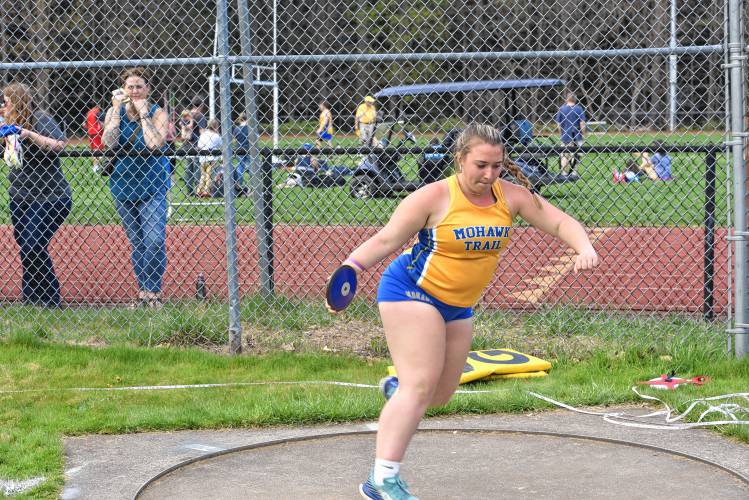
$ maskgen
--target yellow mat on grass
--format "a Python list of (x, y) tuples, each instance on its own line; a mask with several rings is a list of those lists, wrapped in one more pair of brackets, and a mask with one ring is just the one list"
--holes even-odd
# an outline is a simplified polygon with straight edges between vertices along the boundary
[[(510, 378), (525, 378), (546, 376), (546, 371), (551, 370), (551, 363), (542, 359), (510, 349), (489, 349), (491, 350), (470, 351), (460, 380), (461, 384), (481, 379)], [(396, 375), (395, 366), (388, 366), (388, 375)]]

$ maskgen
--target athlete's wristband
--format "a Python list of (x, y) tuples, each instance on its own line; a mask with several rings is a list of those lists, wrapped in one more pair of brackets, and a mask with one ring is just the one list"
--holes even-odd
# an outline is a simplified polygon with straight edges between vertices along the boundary
[(349, 262), (350, 262), (356, 266), (359, 270), (359, 271), (364, 272), (366, 269), (361, 263), (351, 257), (349, 257), (345, 260)]

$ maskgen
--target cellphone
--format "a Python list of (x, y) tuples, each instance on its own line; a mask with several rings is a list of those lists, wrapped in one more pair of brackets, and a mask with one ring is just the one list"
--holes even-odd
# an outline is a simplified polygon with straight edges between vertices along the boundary
[(116, 89), (112, 91), (112, 95), (113, 97), (118, 96), (122, 96), (120, 101), (124, 104), (125, 104), (130, 102), (130, 97), (126, 94), (124, 90), (120, 88), (121, 89)]

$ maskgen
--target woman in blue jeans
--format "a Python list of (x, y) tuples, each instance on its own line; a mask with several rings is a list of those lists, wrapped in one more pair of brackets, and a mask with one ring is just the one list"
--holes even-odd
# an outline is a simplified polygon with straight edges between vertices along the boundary
[(150, 88), (145, 68), (132, 68), (123, 72), (121, 79), (124, 88), (113, 91), (112, 106), (106, 113), (103, 140), (107, 147), (122, 146), (133, 151), (153, 151), (151, 156), (128, 157), (117, 160), (109, 181), (109, 186), (131, 247), (131, 259), (139, 290), (138, 304), (160, 308), (163, 277), (166, 269), (166, 238), (168, 157), (164, 155), (168, 130), (168, 117), (166, 112), (156, 104), (149, 101)]
[(3, 89), (2, 113), (7, 124), (17, 126), (20, 132), (5, 137), (4, 159), (9, 166), (9, 204), (15, 239), (19, 246), (22, 269), (22, 295), (25, 303), (49, 307), (58, 307), (61, 301), (59, 284), (48, 249), (51, 239), (69, 214), (71, 207), (71, 193), (70, 186), (61, 170), (58, 152), (64, 148), (66, 140), (62, 130), (50, 115), (34, 106), (30, 89), (23, 84), (13, 83)]

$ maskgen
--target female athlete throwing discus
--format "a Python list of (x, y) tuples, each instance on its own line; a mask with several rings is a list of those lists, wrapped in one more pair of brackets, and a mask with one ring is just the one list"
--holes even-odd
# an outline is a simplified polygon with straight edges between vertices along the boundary
[[(400, 466), (408, 445), (427, 408), (446, 404), (456, 389), (471, 345), (473, 308), (493, 274), (502, 251), (509, 241), (513, 219), (518, 216), (542, 231), (559, 238), (576, 252), (574, 272), (591, 269), (598, 264), (598, 256), (581, 224), (531, 191), (530, 183), (507, 157), (500, 131), (488, 125), (471, 124), (461, 134), (455, 144), (456, 175), (421, 187), (402, 201), (384, 228), (353, 251), (344, 263), (360, 273), (401, 248), (416, 235), (415, 243), (387, 267), (380, 282), (377, 300), (386, 338), (398, 376), (384, 379), (381, 386), (387, 401), (379, 417), (375, 464), (366, 481), (359, 486), (361, 496), (372, 499), (416, 499), (400, 476)], [(522, 186), (499, 178), (506, 169)], [(340, 309), (328, 304), (330, 311)]]

